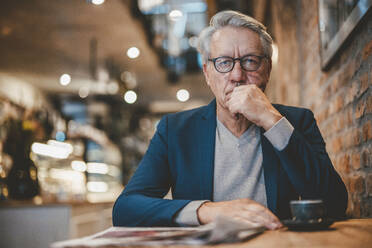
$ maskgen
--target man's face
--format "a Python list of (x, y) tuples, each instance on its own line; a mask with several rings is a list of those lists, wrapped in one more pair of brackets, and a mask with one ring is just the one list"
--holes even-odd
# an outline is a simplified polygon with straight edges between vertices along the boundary
[[(207, 83), (211, 89), (216, 98), (217, 103), (217, 107), (226, 108), (225, 105), (237, 83), (241, 85), (248, 84), (254, 84), (263, 91), (265, 90), (270, 75), (271, 67), (271, 59), (262, 58), (261, 66), (255, 71), (246, 71), (241, 68), (239, 61), (235, 61), (235, 65), (232, 71), (225, 73), (221, 73), (215, 70), (212, 60), (203, 66), (203, 70)], [(242, 57), (249, 54), (263, 56), (264, 54), (262, 45), (258, 34), (248, 29), (232, 27), (224, 27), (213, 34), (210, 45), (210, 59), (222, 56), (228, 56), (234, 58)]]

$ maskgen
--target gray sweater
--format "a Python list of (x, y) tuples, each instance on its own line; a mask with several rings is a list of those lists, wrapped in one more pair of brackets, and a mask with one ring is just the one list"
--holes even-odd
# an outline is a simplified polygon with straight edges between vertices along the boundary
[[(251, 125), (239, 138), (235, 136), (217, 119), (215, 147), (214, 181), (213, 186), (213, 201), (217, 202), (245, 198), (251, 199), (267, 207), (267, 202), (264, 175), (262, 164), (263, 158), (261, 144), (260, 128), (255, 125)], [(264, 133), (265, 136), (278, 151), (284, 149), (287, 145), (294, 129), (287, 119), (283, 117), (270, 129)], [(200, 224), (198, 220), (196, 211), (206, 200), (192, 201), (183, 208), (175, 217), (175, 221), (182, 226), (194, 226)]]

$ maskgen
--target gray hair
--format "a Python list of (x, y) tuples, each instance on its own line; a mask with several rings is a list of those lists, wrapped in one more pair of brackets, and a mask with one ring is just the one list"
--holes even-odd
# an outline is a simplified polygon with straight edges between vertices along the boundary
[(210, 44), (211, 38), (216, 31), (224, 27), (228, 26), (246, 28), (258, 33), (264, 51), (264, 55), (271, 59), (272, 53), (272, 45), (273, 41), (270, 35), (268, 34), (264, 25), (252, 17), (248, 16), (236, 11), (227, 10), (219, 12), (212, 17), (210, 21), (210, 26), (206, 27), (200, 34), (198, 40), (198, 52), (202, 55), (203, 63), (207, 63), (208, 59), (210, 55)]

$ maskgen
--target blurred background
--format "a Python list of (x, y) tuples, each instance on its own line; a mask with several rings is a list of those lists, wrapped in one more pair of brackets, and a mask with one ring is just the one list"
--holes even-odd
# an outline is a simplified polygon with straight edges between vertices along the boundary
[[(349, 191), (348, 215), (352, 217), (372, 217), (372, 96), (371, 92), (372, 50), (371, 0), (362, 0), (167, 0), (10, 0), (1, 2), (0, 13), (0, 224), (0, 247), (11, 247), (42, 247), (54, 241), (92, 234), (111, 226), (111, 213), (113, 202), (125, 186), (145, 152), (158, 122), (163, 115), (208, 104), (214, 98), (205, 82), (201, 69), (201, 56), (196, 52), (197, 36), (217, 11), (228, 9), (237, 10), (254, 17), (266, 25), (274, 40), (273, 69), (269, 85), (266, 93), (273, 102), (310, 108), (314, 113), (324, 138), (333, 164), (342, 177)], [(22, 239), (17, 238), (19, 232), (25, 233)]]

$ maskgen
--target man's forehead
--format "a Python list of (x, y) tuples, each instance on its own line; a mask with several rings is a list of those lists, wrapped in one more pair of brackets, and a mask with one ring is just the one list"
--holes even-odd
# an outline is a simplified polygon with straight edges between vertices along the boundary
[[(214, 33), (211, 38), (211, 41), (214, 42), (220, 40), (224, 38), (230, 39), (234, 38), (236, 39), (243, 36), (243, 37), (251, 39), (259, 39), (259, 37), (258, 33), (248, 28), (241, 27), (227, 26), (222, 28), (221, 28), (214, 32)], [(227, 34), (231, 36), (227, 37), (226, 36)]]
[(254, 31), (247, 28), (227, 26), (218, 30), (212, 35), (211, 40), (210, 47), (213, 54), (216, 50), (220, 51), (220, 49), (228, 49), (226, 50), (238, 48), (249, 50), (260, 51), (262, 50), (262, 46), (259, 35)]

